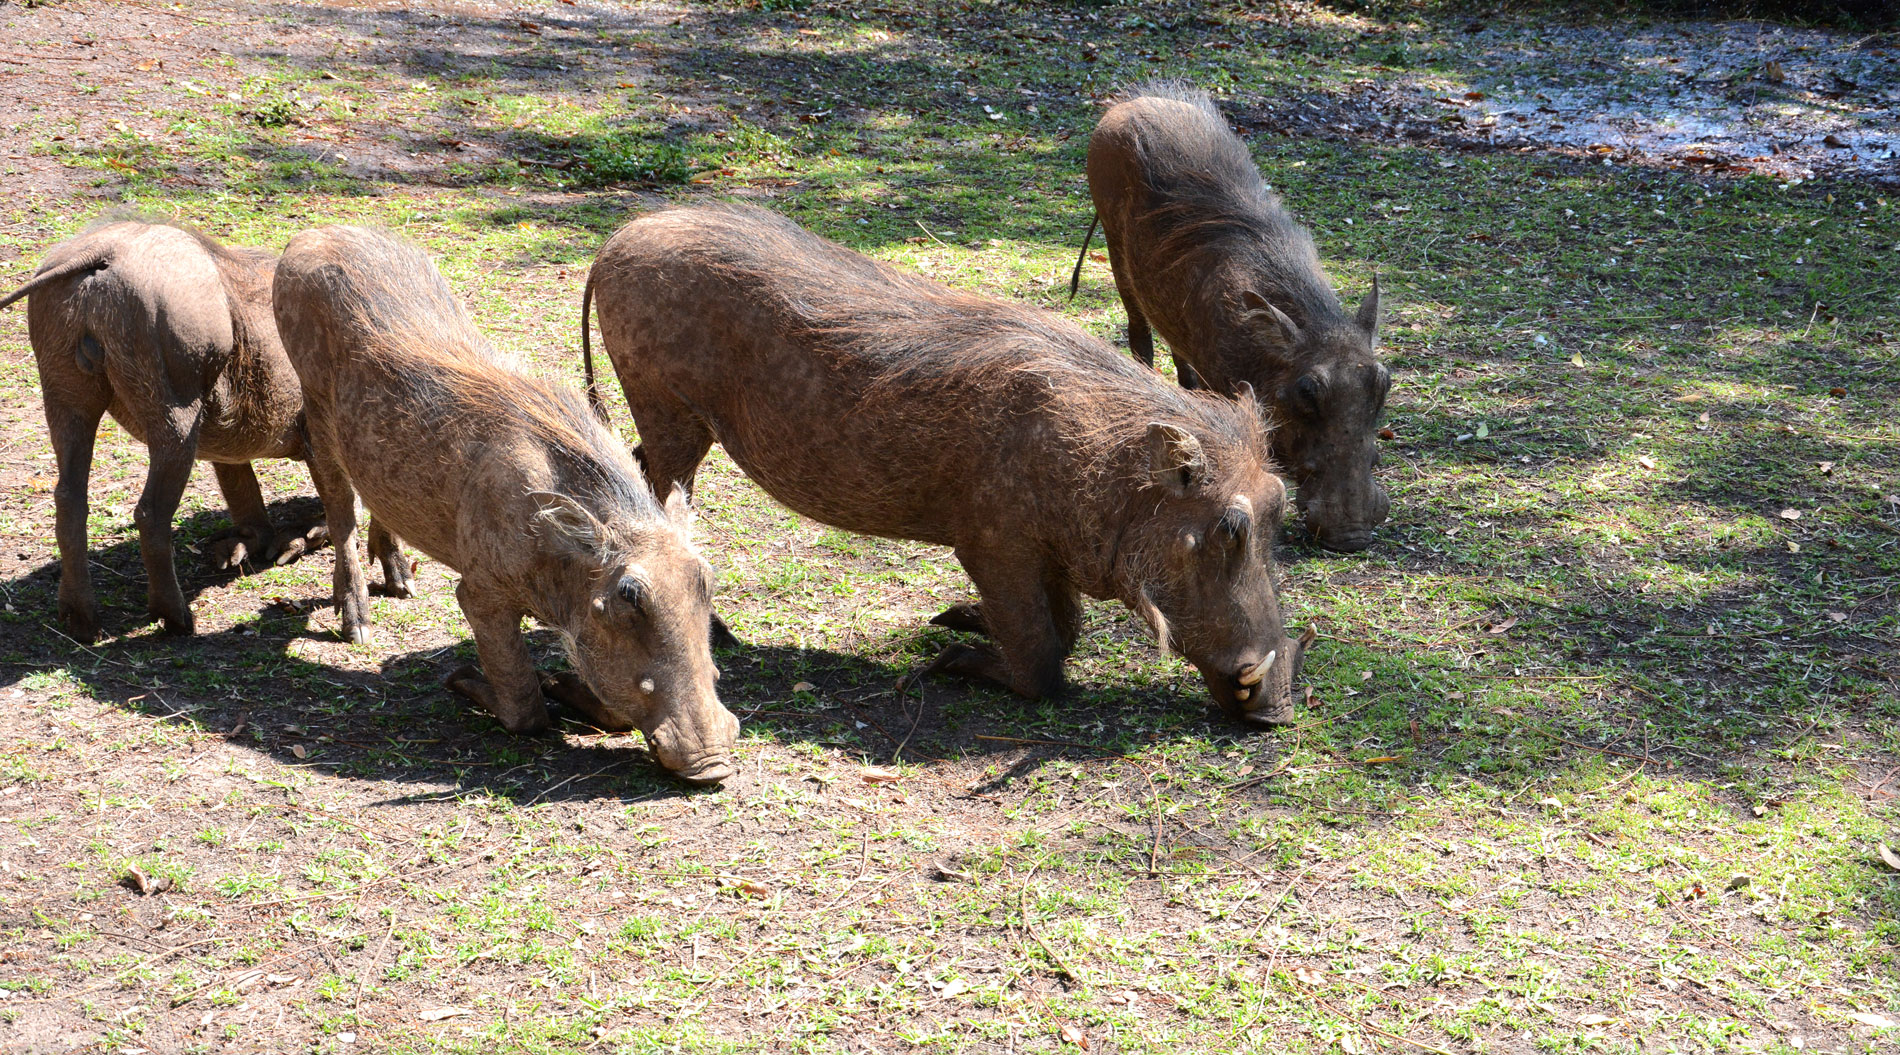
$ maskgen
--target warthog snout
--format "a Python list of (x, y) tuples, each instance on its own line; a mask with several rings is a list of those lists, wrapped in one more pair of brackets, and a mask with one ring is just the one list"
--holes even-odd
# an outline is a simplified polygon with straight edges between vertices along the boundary
[(1203, 679), (1215, 701), (1231, 716), (1239, 720), (1268, 725), (1288, 724), (1292, 721), (1296, 684), (1300, 676), (1306, 648), (1317, 635), (1310, 626), (1299, 638), (1285, 637), (1262, 655), (1257, 651), (1244, 656), (1229, 674), (1204, 669)]
[(1302, 503), (1301, 509), (1304, 520), (1315, 539), (1323, 548), (1337, 552), (1357, 552), (1370, 546), (1375, 528), (1386, 520), (1389, 512), (1390, 500), (1384, 487), (1373, 481), (1364, 496), (1348, 496), (1342, 501), (1317, 500), (1311, 503)]
[(739, 721), (715, 698), (692, 708), (674, 708), (659, 724), (642, 730), (650, 750), (659, 764), (684, 781), (697, 784), (714, 784), (729, 778), (736, 771), (730, 756), (739, 732)]

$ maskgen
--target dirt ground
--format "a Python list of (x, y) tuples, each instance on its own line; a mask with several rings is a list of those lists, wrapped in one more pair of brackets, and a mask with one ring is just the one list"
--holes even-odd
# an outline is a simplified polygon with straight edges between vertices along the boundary
[[(1893, 290), (1858, 314), (1784, 276), (1748, 295), (1773, 322), (1692, 308), (1682, 335), (1573, 319), (1574, 333), (1500, 309), (1451, 337), (1458, 304), (1426, 275), (1498, 274), (1401, 233), (1380, 244), (1363, 201), (1329, 207), (1388, 277), (1425, 283), (1388, 321), (1402, 379), (1388, 473), (1403, 511), (1372, 560), (1339, 562), (1291, 540), (1289, 596), (1330, 630), (1299, 725), (1270, 735), (1210, 715), (1192, 669), (1160, 656), (1126, 612), (1093, 606), (1070, 698), (1037, 705), (948, 680), (902, 695), (893, 686), (950, 639), (920, 623), (969, 588), (946, 552), (843, 535), (785, 513), (717, 455), (701, 479), (700, 532), (744, 648), (721, 654), (723, 695), (748, 728), (739, 774), (717, 791), (684, 790), (653, 768), (638, 740), (566, 722), (555, 736), (513, 739), (438, 685), (473, 654), (446, 569), (424, 561), (413, 601), (378, 600), (370, 647), (338, 640), (325, 552), (282, 568), (212, 573), (198, 550), (225, 519), (210, 473), (199, 471), (181, 510), (179, 564), (199, 634), (167, 640), (146, 624), (133, 507), (145, 452), (108, 424), (93, 469), (92, 563), (109, 637), (86, 648), (56, 630), (51, 459), (22, 311), (0, 325), (0, 1047), (10, 1052), (331, 1051), (1875, 1051), (1895, 1038), (1896, 879), (1874, 854), (1895, 840), (1894, 468)], [(1033, 125), (982, 140), (1002, 116), (1088, 106), (1131, 70), (1207, 54), (1300, 73), (1232, 89), (1226, 111), (1276, 159), (1313, 143), (1341, 153), (1336, 188), (1409, 149), (1425, 160), (1389, 184), (1464, 193), (1451, 164), (1524, 158), (1578, 187), (1630, 167), (1643, 189), (1758, 186), (1879, 217), (1792, 258), (1892, 233), (1876, 201), (1900, 185), (1900, 40), (1748, 23), (1578, 24), (1294, 5), (852, 6), (446, 2), (62, 2), (0, 5), (0, 269), (9, 288), (76, 222), (119, 205), (166, 206), (226, 238), (276, 245), (305, 222), (381, 222), (429, 243), (489, 334), (570, 378), (578, 288), (597, 238), (634, 207), (705, 191), (841, 217), (930, 203), (865, 249), (986, 292), (1055, 302), (1073, 255), (1074, 183), (945, 188), (1015, 149), (1073, 169), (1080, 138)], [(672, 184), (567, 182), (592, 109), (621, 104), (673, 137), (744, 137), (762, 160)], [(1693, 447), (1699, 407), (1749, 407), (1748, 437), (1723, 455), (1781, 486), (1861, 488), (1784, 520), (1748, 482), (1681, 495), (1615, 491), (1643, 459)], [(1648, 423), (1607, 425), (1567, 372), (1606, 363), (1599, 390), (1636, 390), (1691, 353), (1740, 372), (1768, 349), (1807, 362), (1810, 376), (1711, 374), (1692, 400), (1667, 390), (1671, 432), (1613, 465), (1596, 433), (1652, 442)], [(1572, 492), (1499, 482), (1536, 448), (1466, 454), (1494, 428), (1542, 414), (1590, 463), (1535, 455)], [(779, 144), (832, 126), (877, 148), (878, 169), (820, 178), (849, 151), (820, 145), (787, 162)], [(1612, 256), (1644, 251), (1606, 235), (1564, 297), (1646, 284)], [(277, 516), (315, 515), (302, 465), (259, 467)], [(1021, 217), (1024, 263), (977, 216)], [(1664, 299), (1715, 298), (1679, 260)], [(825, 77), (903, 81), (901, 105)], [(926, 106), (969, 109), (974, 132), (931, 126)], [(1045, 62), (997, 88), (975, 70), (1008, 61)], [(1758, 681), (1817, 710), (1774, 709), (1748, 694)], [(1801, 549), (1840, 556), (1810, 593)], [(950, 170), (898, 180), (908, 150)], [(1547, 354), (1557, 383), (1507, 374)], [(1107, 334), (1120, 314), (1103, 296), (1085, 319)], [(1539, 585), (1556, 552), (1574, 592)]]

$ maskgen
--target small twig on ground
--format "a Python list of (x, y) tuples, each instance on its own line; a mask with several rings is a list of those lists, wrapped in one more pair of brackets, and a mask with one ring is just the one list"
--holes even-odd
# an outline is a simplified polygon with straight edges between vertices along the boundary
[(1158, 874), (1158, 856), (1164, 820), (1159, 803), (1158, 790), (1154, 782), (1152, 772), (1144, 769), (1144, 775), (1151, 793), (1151, 807), (1154, 812), (1154, 831), (1150, 854), (1148, 871), (1151, 876)]
[(1084, 984), (1084, 979), (1041, 935), (1030, 920), (1027, 902), (1027, 895), (1030, 883), (1036, 871), (1036, 866), (1032, 866), (1019, 890), (1019, 913), (1025, 929), (1064, 976), (1079, 984)]
[(1309, 990), (1312, 999), (1329, 1012), (1341, 1018), (1355, 1023), (1364, 1030), (1403, 1044), (1439, 1055), (1456, 1055), (1448, 1050), (1418, 1041), (1384, 1030), (1364, 1020), (1343, 1012)]
[(1667, 767), (1671, 764), (1647, 756), (1647, 748), (1644, 755), (1636, 755), (1574, 741), (1561, 737), (1553, 737), (1560, 742), (1571, 746), (1594, 751), (1607, 755), (1634, 760), (1643, 763)]

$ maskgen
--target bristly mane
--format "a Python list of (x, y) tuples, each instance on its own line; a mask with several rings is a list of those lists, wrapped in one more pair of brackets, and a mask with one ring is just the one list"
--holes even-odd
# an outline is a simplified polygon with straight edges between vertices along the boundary
[(619, 437), (595, 417), (583, 396), (569, 387), (520, 370), (481, 335), (428, 257), (406, 241), (381, 232), (380, 240), (351, 239), (352, 254), (326, 268), (347, 267), (354, 274), (326, 276), (330, 295), (369, 348), (419, 389), (420, 424), (426, 431), (429, 420), (464, 414), (518, 424), (563, 456), (555, 461), (557, 470), (573, 477), (559, 482), (564, 490), (586, 493), (603, 504), (602, 519), (644, 522), (666, 518), (638, 466)]
[(757, 273), (765, 263), (781, 279), (773, 285), (788, 323), (821, 344), (844, 347), (875, 364), (876, 388), (903, 389), (905, 405), (942, 418), (947, 443), (963, 442), (969, 431), (957, 411), (968, 404), (951, 393), (979, 392), (999, 398), (1025, 389), (1047, 412), (1061, 442), (1096, 474), (1128, 470), (1127, 448), (1143, 439), (1148, 421), (1161, 420), (1186, 427), (1200, 437), (1217, 472), (1251, 461), (1271, 473), (1263, 412), (1256, 403), (1182, 389), (1051, 311), (958, 291), (836, 246), (775, 213), (747, 206), (694, 207), (695, 223), (724, 230), (699, 244), (737, 273)]
[(1236, 264), (1252, 278), (1256, 290), (1303, 326), (1342, 324), (1346, 319), (1335, 290), (1325, 282), (1311, 234), (1286, 212), (1278, 195), (1267, 185), (1246, 146), (1230, 128), (1208, 93), (1176, 81), (1140, 83), (1116, 94), (1113, 104), (1149, 97), (1183, 103), (1197, 110), (1193, 117), (1168, 126), (1166, 149), (1149, 151), (1145, 142), (1142, 170), (1148, 174), (1150, 191), (1163, 203), (1152, 214), (1152, 221), (1164, 230), (1156, 248), (1159, 256), (1205, 269), (1220, 263)]

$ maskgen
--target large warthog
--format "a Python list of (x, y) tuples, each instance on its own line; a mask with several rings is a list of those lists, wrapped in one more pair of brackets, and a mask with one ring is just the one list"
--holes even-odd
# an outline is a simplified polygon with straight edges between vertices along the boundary
[(59, 617), (70, 636), (90, 644), (101, 632), (87, 561), (88, 482), (97, 427), (106, 412), (149, 449), (149, 472), (134, 514), (147, 575), (148, 609), (170, 633), (192, 633), (195, 619), (179, 587), (174, 564), (172, 522), (196, 459), (211, 461), (235, 527), (213, 538), (213, 560), (228, 569), (250, 560), (285, 563), (321, 539), (320, 530), (276, 530), (268, 515), (251, 461), (264, 458), (303, 458), (302, 396), (271, 316), (270, 291), (276, 256), (261, 250), (225, 247), (199, 232), (168, 225), (121, 220), (100, 225), (54, 247), (32, 280), (0, 302), (0, 308), (26, 296), (29, 330), (57, 464), (56, 535), (61, 561)]
[[(537, 732), (551, 724), (542, 693), (562, 699), (604, 730), (641, 729), (659, 763), (690, 782), (714, 782), (728, 777), (738, 721), (718, 700), (708, 635), (714, 574), (689, 541), (689, 513), (683, 495), (661, 506), (618, 437), (594, 417), (578, 393), (520, 374), (482, 339), (433, 265), (419, 250), (359, 227), (305, 231), (292, 240), (277, 271), (275, 315), (305, 392), (312, 470), (336, 548), (335, 596), (345, 636), (365, 641), (369, 616), (363, 573), (352, 542), (355, 525), (353, 495), (406, 540), (462, 575), (455, 595), (473, 631), (480, 665), (451, 673), (446, 684), (488, 710), (513, 733)], [(526, 614), (559, 631), (579, 677), (538, 678), (520, 626)]]
[(1130, 348), (1152, 366), (1152, 328), (1168, 341), (1183, 382), (1234, 395), (1249, 386), (1270, 406), (1274, 422), (1274, 455), (1296, 482), (1296, 500), (1309, 530), (1327, 549), (1363, 550), (1390, 509), (1386, 492), (1372, 474), (1379, 460), (1376, 433), (1390, 383), (1388, 369), (1375, 357), (1380, 301), (1377, 281), (1350, 318), (1320, 266), (1311, 235), (1289, 216), (1206, 94), (1164, 84), (1131, 89), (1106, 112), (1090, 139), (1086, 169), (1096, 211), (1107, 240), (1114, 280), (1127, 312)]
[(584, 301), (598, 295), (599, 329), (638, 426), (649, 478), (686, 487), (715, 439), (750, 477), (792, 510), (847, 530), (951, 546), (982, 598), (936, 617), (940, 624), (989, 634), (992, 643), (950, 645), (932, 669), (990, 679), (1028, 697), (1054, 695), (1083, 620), (1079, 594), (1122, 601), (1199, 668), (1214, 699), (1231, 714), (1267, 722), (1286, 722), (1305, 641), (1286, 637), (1277, 598), (1272, 547), (1286, 492), (1267, 461), (1262, 423), (1244, 402), (1181, 391), (1056, 315), (961, 293), (859, 256), (760, 208), (718, 206), (661, 210), (636, 219), (608, 240), (590, 274)]

